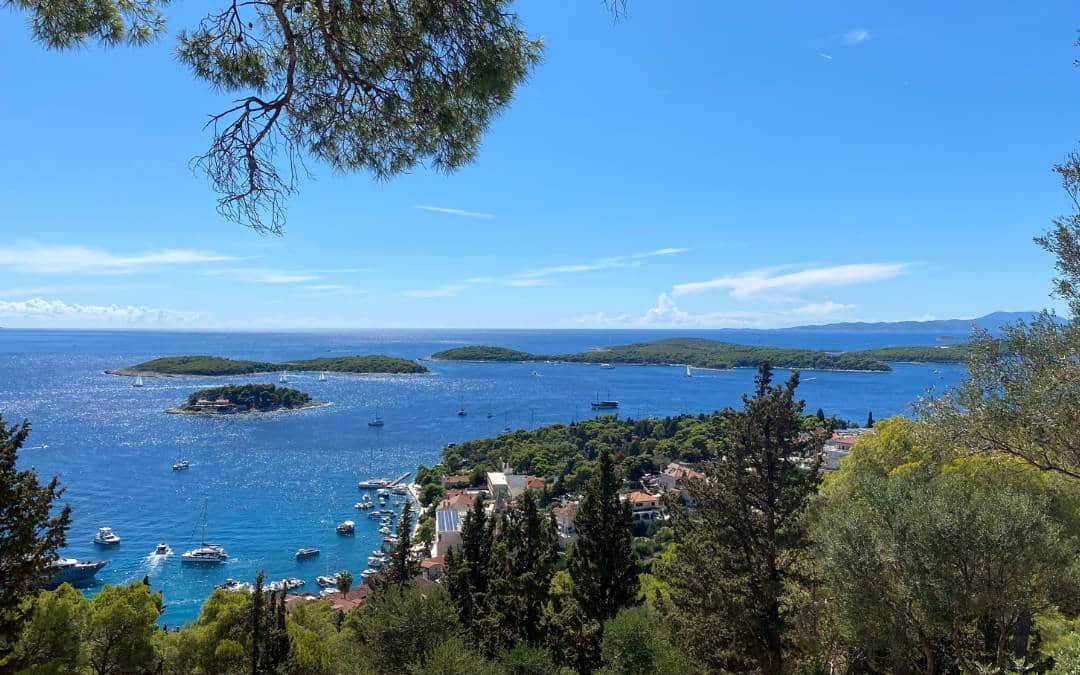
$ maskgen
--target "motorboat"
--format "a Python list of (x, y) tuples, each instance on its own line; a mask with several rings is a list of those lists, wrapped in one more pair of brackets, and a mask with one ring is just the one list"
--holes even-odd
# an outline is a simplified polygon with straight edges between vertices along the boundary
[(380, 427), (384, 426), (384, 422), (381, 417), (377, 415), (368, 422), (368, 426), (373, 427)]
[(399, 495), (404, 495), (408, 494), (408, 488), (404, 485), (400, 484), (392, 487), (392, 493)]
[(85, 586), (91, 582), (98, 571), (107, 565), (107, 561), (101, 560), (79, 560), (72, 558), (58, 558), (50, 563), (48, 568), (52, 575), (44, 585), (46, 589), (52, 589), (64, 583), (68, 583), (74, 586)]
[(358, 482), (358, 489), (378, 489), (385, 488), (390, 482), (389, 480), (382, 478), (371, 478)]
[(100, 527), (92, 542), (99, 545), (109, 546), (119, 544), (122, 539), (114, 533), (110, 527)]
[(369, 565), (375, 566), (376, 565), (380, 565), (384, 563), (386, 559), (384, 555), (376, 554), (369, 557), (367, 561)]
[(369, 500), (366, 501), (362, 500), (355, 503), (354, 507), (357, 509), (369, 509), (373, 508), (374, 504)]
[(172, 469), (175, 471), (187, 470), (190, 466), (189, 460), (185, 459), (181, 459), (172, 465)]
[(301, 587), (305, 585), (305, 581), (299, 578), (291, 577), (293, 578), (287, 578), (282, 581), (283, 586), (287, 590), (293, 590), (297, 588)]
[(467, 412), (464, 407), (465, 406), (461, 406), (456, 414), (460, 417), (462, 417), (467, 416)]
[(219, 564), (227, 561), (228, 555), (220, 545), (203, 543), (200, 547), (184, 552), (181, 557), (182, 562), (190, 564)]
[(229, 578), (216, 588), (229, 592), (246, 592), (251, 593), (254, 589), (252, 584)]
[(338, 579), (342, 573), (340, 572), (332, 576), (325, 576), (321, 575), (316, 577), (316, 582), (320, 587), (325, 589), (330, 588), (335, 588), (337, 584)]
[(373, 568), (367, 568), (361, 572), (361, 577), (365, 578), (376, 575), (380, 572)]
[(354, 521), (350, 520), (346, 520), (336, 526), (336, 530), (338, 534), (343, 535), (353, 535), (355, 532), (355, 525)]
[(153, 555), (160, 556), (168, 556), (173, 553), (172, 549), (165, 543), (159, 543), (155, 549)]
[(383, 526), (379, 528), (378, 532), (383, 535), (389, 535), (391, 530), (388, 526)]
[(381, 512), (377, 510), (375, 510), (368, 514), (369, 519), (377, 520), (381, 518)]
[(613, 364), (609, 363), (601, 363), (599, 367), (602, 369), (614, 369), (615, 367)]
[(301, 548), (296, 551), (295, 556), (296, 559), (302, 559), (306, 558), (315, 557), (320, 554), (320, 550), (317, 548)]

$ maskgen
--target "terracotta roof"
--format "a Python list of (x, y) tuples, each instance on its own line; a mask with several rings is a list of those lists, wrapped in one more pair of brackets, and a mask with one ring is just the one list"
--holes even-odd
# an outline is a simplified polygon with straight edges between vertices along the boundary
[(557, 518), (563, 518), (571, 520), (575, 518), (579, 508), (579, 504), (575, 502), (568, 502), (566, 505), (554, 508), (553, 511)]
[(640, 504), (657, 501), (658, 497), (642, 491), (633, 491), (627, 496), (634, 504)]
[(438, 556), (425, 559), (421, 561), (420, 565), (422, 569), (426, 569), (437, 566), (444, 567), (445, 565), (445, 561), (443, 556)]
[(467, 475), (447, 475), (442, 477), (442, 482), (447, 485), (454, 484), (463, 484), (467, 485), (471, 483), (471, 476)]
[(532, 476), (528, 476), (526, 480), (526, 487), (530, 489), (539, 490), (543, 490), (545, 486), (545, 479), (542, 477)]
[(461, 507), (470, 508), (474, 505), (475, 496), (462, 493), (453, 494), (441, 501), (438, 505), (437, 510), (446, 510), (455, 507)]

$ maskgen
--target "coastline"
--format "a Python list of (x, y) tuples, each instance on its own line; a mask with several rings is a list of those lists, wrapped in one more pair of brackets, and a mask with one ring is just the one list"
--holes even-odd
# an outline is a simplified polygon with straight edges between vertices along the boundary
[(237, 412), (212, 412), (201, 410), (194, 410), (188, 409), (184, 406), (173, 406), (164, 410), (166, 414), (193, 416), (214, 417), (232, 417), (275, 414), (287, 412), (292, 412), (331, 406), (333, 402), (314, 401), (300, 406), (289, 408), (284, 407), (271, 410), (262, 411), (258, 410), (248, 410)]
[[(263, 375), (280, 373), (280, 369), (218, 375), (187, 373), (183, 374), (173, 373), (164, 373), (156, 371), (138, 370), (130, 368), (104, 369), (103, 374), (125, 377), (138, 377), (182, 379), (187, 378), (232, 378), (256, 375)], [(431, 371), (420, 373), (401, 373), (377, 371), (364, 372), (344, 371), (331, 371), (324, 371), (329, 374), (351, 376), (422, 376), (431, 374)], [(325, 372), (316, 370), (288, 370), (289, 373), (306, 373)]]
[[(599, 367), (600, 363), (581, 361), (567, 361), (547, 359), (521, 360), (512, 360), (490, 359), (486, 360), (468, 359), (439, 359), (428, 356), (417, 359), (422, 361), (456, 363), (488, 364), (493, 363), (533, 363), (567, 365), (582, 365)], [(647, 367), (651, 366), (683, 368), (689, 367), (696, 370), (704, 370), (718, 372), (728, 372), (738, 370), (755, 370), (758, 366), (737, 366), (726, 368), (707, 367), (684, 363), (615, 362), (611, 363), (617, 367)], [(807, 367), (774, 365), (774, 369), (822, 372), (855, 373), (868, 373), (875, 374), (892, 372), (891, 370), (819, 368)], [(887, 362), (891, 363), (910, 363), (920, 365), (933, 365), (925, 362), (902, 362)]]

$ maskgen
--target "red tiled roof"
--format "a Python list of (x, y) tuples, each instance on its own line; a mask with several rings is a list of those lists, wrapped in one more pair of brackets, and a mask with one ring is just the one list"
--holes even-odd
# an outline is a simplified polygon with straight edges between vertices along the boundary
[(436, 557), (428, 558), (421, 561), (420, 565), (422, 569), (426, 569), (437, 566), (443, 567), (445, 565), (444, 556), (438, 556)]
[(545, 479), (542, 477), (532, 476), (528, 476), (526, 480), (526, 487), (529, 489), (539, 490), (543, 490), (545, 486)]
[(557, 518), (563, 518), (571, 520), (575, 518), (579, 509), (578, 503), (574, 502), (570, 502), (563, 506), (556, 507), (553, 511)]
[(460, 493), (450, 495), (439, 503), (437, 510), (446, 510), (458, 506), (462, 506), (469, 508), (473, 506), (476, 496)]
[(632, 491), (628, 497), (634, 504), (639, 504), (657, 501), (657, 497), (642, 491)]

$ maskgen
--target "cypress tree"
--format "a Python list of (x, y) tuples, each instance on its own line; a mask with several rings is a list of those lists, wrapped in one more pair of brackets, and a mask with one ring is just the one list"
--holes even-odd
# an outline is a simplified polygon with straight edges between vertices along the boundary
[(257, 675), (260, 671), (260, 650), (263, 637), (262, 631), (264, 620), (264, 596), (263, 592), (264, 572), (259, 570), (256, 576), (250, 611), (249, 623), (251, 632), (251, 675)]
[(874, 419), (872, 411), (869, 411), (866, 423), (866, 428), (872, 428), (874, 424)]
[(573, 581), (572, 592), (587, 617), (600, 623), (612, 618), (623, 608), (634, 603), (639, 587), (637, 567), (632, 548), (632, 505), (619, 499), (620, 479), (616, 473), (609, 451), (605, 448), (600, 452), (598, 473), (589, 481), (575, 520), (578, 538), (572, 545), (568, 554), (568, 570)]
[(451, 549), (446, 556), (447, 578), (447, 589), (457, 609), (462, 624), (477, 643), (481, 643), (481, 625), (479, 613), (487, 604), (487, 594), (490, 578), (491, 553), (495, 518), (487, 518), (481, 497), (477, 496), (470, 511), (465, 515), (462, 525), (462, 545), (458, 553)]
[(419, 574), (419, 566), (411, 553), (412, 539), (412, 501), (406, 499), (396, 530), (397, 541), (392, 550), (390, 560), (383, 577), (387, 583), (403, 587), (410, 581)]
[(507, 510), (502, 519), (492, 550), (487, 612), (483, 619), (485, 647), (493, 654), (512, 647), (520, 641), (530, 646), (542, 646), (546, 636), (543, 619), (544, 607), (548, 600), (551, 580), (558, 557), (558, 546), (554, 516), (545, 518), (539, 511), (531, 491), (526, 490)]
[(724, 451), (715, 462), (705, 468), (706, 480), (691, 481), (688, 490), (697, 508), (675, 508), (675, 522), (679, 545), (672, 561), (660, 567), (672, 590), (671, 617), (675, 634), (700, 664), (713, 671), (757, 671), (771, 675), (784, 672), (789, 623), (788, 613), (782, 601), (785, 587), (798, 578), (798, 566), (809, 544), (800, 517), (809, 497), (818, 490), (822, 437), (802, 432), (802, 401), (794, 399), (799, 374), (795, 372), (784, 386), (772, 387), (770, 366), (759, 367), (754, 398), (743, 396), (744, 410), (733, 416), (723, 439)]
[(3, 571), (3, 580), (0, 584), (0, 643), (12, 644), (24, 617), (22, 600), (50, 576), (50, 564), (57, 556), (57, 550), (66, 544), (66, 532), (70, 523), (71, 506), (65, 505), (52, 514), (53, 504), (64, 494), (56, 477), (42, 485), (33, 470), (18, 471), (16, 465), (18, 452), (29, 435), (30, 425), (26, 422), (8, 427), (0, 414), (0, 567)]
[(826, 417), (823, 409), (819, 407), (817, 411), (816, 416), (819, 422), (824, 426), (826, 422)]

